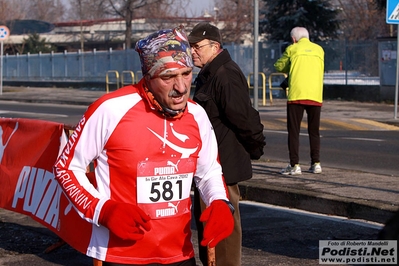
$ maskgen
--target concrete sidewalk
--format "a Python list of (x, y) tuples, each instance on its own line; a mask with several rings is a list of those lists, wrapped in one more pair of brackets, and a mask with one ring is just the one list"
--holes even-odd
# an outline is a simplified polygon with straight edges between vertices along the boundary
[[(306, 173), (303, 168), (303, 174), (299, 176), (284, 176), (278, 173), (287, 162), (271, 161), (263, 159), (253, 162), (254, 175), (251, 180), (240, 183), (243, 199), (295, 208), (314, 212), (384, 223), (399, 207), (399, 175), (392, 176), (340, 169), (330, 168), (323, 166), (323, 174), (316, 174)], [(326, 121), (334, 119), (334, 123), (344, 122), (351, 118), (350, 122), (355, 128), (357, 122), (364, 124), (362, 119), (367, 119), (369, 127), (381, 127), (390, 130), (398, 130), (399, 123), (394, 117), (393, 106), (388, 104), (358, 103), (337, 101), (333, 103), (326, 101), (323, 107), (322, 116)], [(49, 103), (88, 105), (106, 92), (96, 91), (56, 88), (27, 88), (3, 87), (3, 92), (0, 96), (0, 100)], [(284, 105), (286, 100), (280, 99), (275, 99), (272, 106), (267, 99), (267, 106), (259, 106), (260, 112), (274, 112), (278, 116), (285, 117)], [(264, 126), (269, 129), (269, 124)]]
[(254, 177), (251, 180), (240, 183), (240, 187), (243, 198), (248, 200), (299, 209), (313, 212), (339, 216), (355, 219), (359, 219), (381, 223), (385, 223), (399, 207), (399, 176), (380, 175), (371, 173), (324, 167), (321, 174), (306, 173), (302, 168), (302, 175), (296, 176), (284, 176), (279, 173), (281, 166), (286, 164), (281, 162), (271, 161), (262, 161), (253, 162)]

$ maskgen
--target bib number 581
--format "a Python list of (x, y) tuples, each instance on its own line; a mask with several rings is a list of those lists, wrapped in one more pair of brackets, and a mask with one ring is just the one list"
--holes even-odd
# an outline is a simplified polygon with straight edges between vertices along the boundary
[[(182, 199), (182, 180), (177, 180), (174, 184), (170, 181), (165, 181), (161, 183), (162, 182), (153, 182), (151, 186), (151, 190), (150, 192), (152, 196), (148, 198), (153, 202), (158, 202), (161, 198), (161, 196), (163, 201), (169, 201), (173, 199), (178, 200)], [(174, 199), (175, 193), (178, 193), (178, 199)]]

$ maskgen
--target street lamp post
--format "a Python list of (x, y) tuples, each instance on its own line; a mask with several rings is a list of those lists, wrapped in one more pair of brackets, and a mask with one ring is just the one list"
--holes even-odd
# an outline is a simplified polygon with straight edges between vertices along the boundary
[(253, 63), (254, 73), (253, 77), (254, 83), (254, 102), (253, 104), (255, 109), (258, 110), (258, 74), (259, 76), (258, 70), (259, 72), (258, 62), (259, 50), (258, 52), (259, 47), (258, 42), (259, 20), (259, 0), (254, 0), (254, 29), (253, 52), (254, 50), (253, 57)]

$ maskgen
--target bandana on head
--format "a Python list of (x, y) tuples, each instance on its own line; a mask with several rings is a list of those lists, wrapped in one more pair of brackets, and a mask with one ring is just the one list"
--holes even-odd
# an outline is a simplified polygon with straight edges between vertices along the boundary
[(143, 75), (149, 74), (152, 77), (162, 74), (168, 71), (186, 67), (193, 67), (193, 63), (191, 55), (191, 49), (185, 33), (183, 27), (179, 27), (172, 29), (165, 29), (154, 33), (143, 39), (139, 40), (136, 44), (135, 50), (139, 53)]

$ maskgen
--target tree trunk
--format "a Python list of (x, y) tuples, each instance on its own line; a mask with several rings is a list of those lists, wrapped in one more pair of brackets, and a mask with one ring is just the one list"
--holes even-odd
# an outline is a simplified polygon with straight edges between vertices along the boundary
[(125, 19), (126, 28), (125, 37), (125, 49), (131, 49), (132, 30), (132, 11), (128, 10), (127, 11)]

